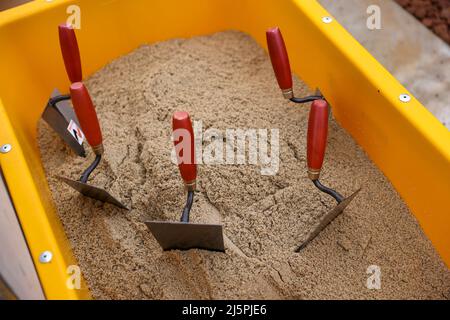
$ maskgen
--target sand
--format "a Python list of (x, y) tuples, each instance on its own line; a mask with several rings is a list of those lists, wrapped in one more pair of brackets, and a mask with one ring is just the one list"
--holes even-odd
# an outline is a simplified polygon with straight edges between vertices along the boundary
[[(106, 152), (102, 163), (91, 178), (90, 183), (106, 188), (132, 209), (127, 211), (83, 197), (56, 179), (58, 174), (77, 179), (93, 157), (91, 150), (87, 159), (76, 157), (44, 123), (39, 124), (39, 141), (41, 154), (56, 207), (81, 268), (94, 297), (100, 299), (430, 299), (450, 299), (450, 273), (396, 191), (345, 130), (332, 120), (330, 124), (327, 154), (321, 181), (348, 195), (362, 185), (363, 190), (346, 211), (300, 253), (294, 252), (326, 211), (334, 206), (334, 200), (316, 190), (306, 175), (306, 127), (309, 109), (307, 105), (296, 105), (284, 100), (279, 90), (267, 54), (245, 33), (229, 31), (208, 36), (168, 41), (144, 46), (112, 62), (85, 81), (95, 103), (103, 131)], [(275, 176), (262, 176), (260, 165), (200, 165), (196, 197), (191, 216), (191, 222), (221, 222), (224, 226), (226, 254), (199, 250), (163, 252), (143, 222), (145, 219), (178, 221), (185, 201), (184, 189), (176, 166), (170, 161), (171, 141), (171, 116), (175, 110), (189, 111), (193, 120), (203, 121), (203, 129), (250, 128), (278, 128), (280, 137), (280, 167)], [(366, 288), (367, 268), (375, 264), (381, 269), (381, 290)], [(309, 94), (304, 84), (296, 78), (294, 83), (297, 96)], [(204, 148), (211, 142), (203, 141)]]

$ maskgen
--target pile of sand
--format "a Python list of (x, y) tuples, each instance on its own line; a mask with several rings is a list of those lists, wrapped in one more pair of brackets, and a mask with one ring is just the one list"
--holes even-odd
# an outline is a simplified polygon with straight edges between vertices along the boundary
[[(39, 140), (43, 161), (58, 212), (79, 263), (95, 298), (207, 299), (256, 298), (292, 299), (325, 298), (450, 298), (450, 273), (392, 186), (346, 132), (334, 122), (330, 122), (328, 146), (322, 181), (347, 196), (361, 185), (363, 190), (346, 211), (301, 253), (293, 253), (294, 248), (304, 240), (323, 214), (334, 205), (334, 200), (318, 191), (307, 178), (305, 167), (306, 127), (309, 107), (291, 104), (282, 98), (265, 52), (248, 35), (238, 32), (222, 32), (214, 35), (183, 40), (173, 40), (142, 47), (114, 61), (92, 76), (86, 82), (95, 103), (103, 131), (106, 152), (102, 163), (91, 178), (90, 183), (106, 188), (132, 209), (127, 211), (83, 197), (55, 178), (60, 175), (77, 179), (93, 157), (91, 152), (88, 159), (77, 158), (43, 122), (39, 126)], [(145, 219), (178, 221), (186, 197), (177, 167), (171, 161), (171, 116), (175, 110), (189, 111), (193, 120), (203, 121), (203, 129), (250, 128), (278, 128), (280, 136), (280, 168), (275, 176), (262, 176), (258, 165), (199, 165), (198, 189), (191, 217), (192, 222), (223, 222), (227, 249), (226, 254), (197, 250), (163, 252), (143, 222)], [(380, 290), (367, 290), (367, 267), (378, 265), (382, 273)], [(295, 79), (295, 89), (298, 96), (309, 94), (304, 84)]]

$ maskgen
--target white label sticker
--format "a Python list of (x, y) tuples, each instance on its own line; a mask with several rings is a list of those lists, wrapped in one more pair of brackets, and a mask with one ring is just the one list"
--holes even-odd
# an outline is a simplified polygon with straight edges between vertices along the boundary
[(67, 129), (71, 134), (77, 141), (80, 145), (82, 145), (85, 137), (83, 132), (73, 120), (71, 120)]

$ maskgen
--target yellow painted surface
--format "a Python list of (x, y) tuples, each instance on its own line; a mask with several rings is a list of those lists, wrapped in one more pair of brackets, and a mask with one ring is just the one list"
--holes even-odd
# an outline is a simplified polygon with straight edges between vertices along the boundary
[[(89, 298), (89, 290), (71, 290), (66, 287), (68, 265), (75, 263), (67, 240), (56, 214), (40, 159), (36, 138), (36, 125), (51, 91), (56, 87), (66, 93), (69, 85), (59, 49), (57, 26), (67, 19), (66, 8), (74, 3), (81, 7), (81, 30), (77, 30), (81, 53), (84, 76), (90, 75), (113, 59), (129, 52), (142, 44), (179, 37), (188, 37), (232, 29), (247, 32), (265, 47), (265, 29), (276, 25), (280, 26), (287, 44), (293, 71), (313, 88), (319, 87), (332, 104), (335, 117), (352, 135), (395, 186), (446, 263), (450, 266), (450, 209), (448, 202), (450, 195), (450, 132), (442, 125), (414, 98), (406, 104), (399, 101), (399, 95), (408, 92), (335, 21), (325, 25), (320, 19), (328, 14), (315, 0), (242, 0), (238, 1), (220, 0), (111, 0), (81, 1), (55, 0), (49, 3), (44, 0), (37, 0), (28, 4), (0, 13), (0, 144), (11, 143), (14, 149), (8, 154), (0, 154), (0, 163), (3, 170), (46, 295), (50, 299), (64, 298), (69, 299)], [(51, 250), (54, 255), (52, 262), (46, 265), (39, 264), (38, 257), (43, 250)]]

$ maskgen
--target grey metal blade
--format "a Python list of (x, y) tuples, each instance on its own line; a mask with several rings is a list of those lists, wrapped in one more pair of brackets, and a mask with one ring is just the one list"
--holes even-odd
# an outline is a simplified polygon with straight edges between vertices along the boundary
[(361, 188), (345, 199), (335, 207), (323, 216), (321, 220), (315, 229), (311, 233), (308, 237), (296, 250), (297, 253), (305, 247), (323, 230), (340, 214), (341, 214), (350, 203), (356, 196), (360, 192)]
[(201, 249), (224, 252), (225, 250), (223, 238), (223, 229), (221, 225), (207, 224), (200, 224), (176, 222), (145, 221), (145, 223), (163, 249), (164, 250), (178, 250)]
[(105, 190), (104, 189), (89, 185), (88, 184), (58, 176), (58, 178), (74, 189), (78, 191), (85, 196), (104, 202), (110, 203), (120, 208), (124, 209), (129, 210), (129, 209)]
[[(57, 103), (55, 107), (49, 104), (46, 107), (42, 115), (42, 117), (50, 126), (71, 148), (78, 155), (84, 157), (86, 156), (85, 150), (83, 146), (78, 143), (78, 142), (71, 134), (67, 129), (71, 120), (72, 120), (79, 126), (80, 126), (77, 118), (75, 114), (73, 109), (67, 101), (62, 101)], [(53, 92), (51, 97), (55, 97), (61, 94), (56, 88)]]

